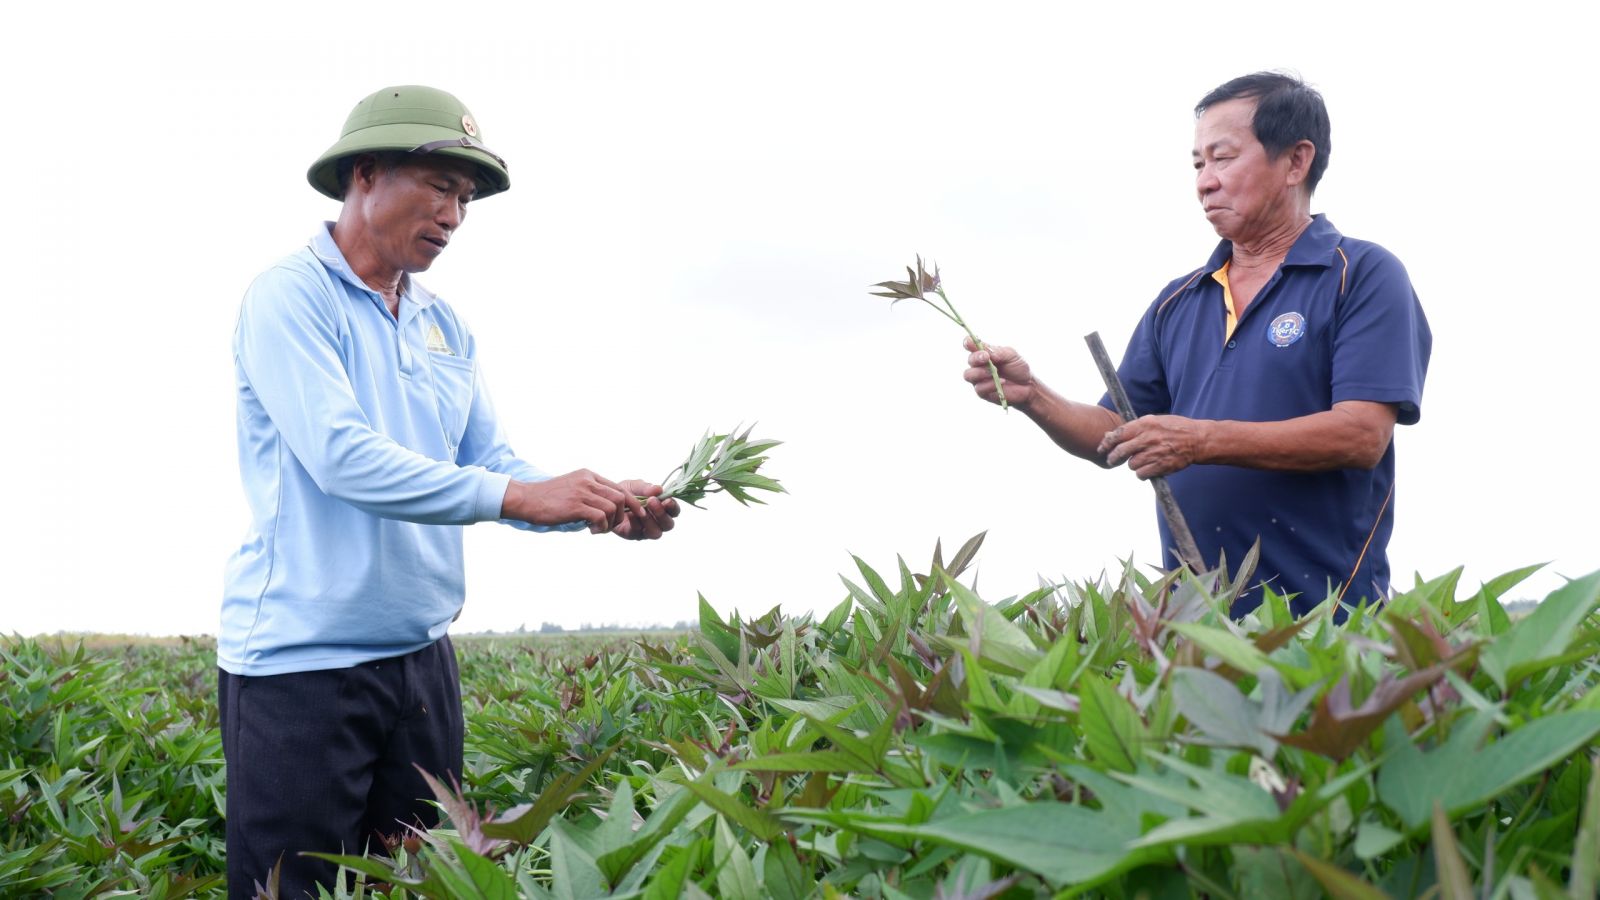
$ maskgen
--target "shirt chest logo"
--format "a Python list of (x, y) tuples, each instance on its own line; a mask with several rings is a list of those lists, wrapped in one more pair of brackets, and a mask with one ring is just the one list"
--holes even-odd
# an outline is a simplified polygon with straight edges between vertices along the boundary
[(1285, 348), (1295, 343), (1304, 336), (1306, 329), (1306, 321), (1303, 315), (1297, 312), (1289, 312), (1278, 316), (1268, 325), (1266, 335), (1268, 341), (1276, 347)]
[(431, 352), (454, 356), (453, 352), (446, 341), (442, 331), (437, 324), (431, 324), (428, 330), (426, 340), (426, 349)]

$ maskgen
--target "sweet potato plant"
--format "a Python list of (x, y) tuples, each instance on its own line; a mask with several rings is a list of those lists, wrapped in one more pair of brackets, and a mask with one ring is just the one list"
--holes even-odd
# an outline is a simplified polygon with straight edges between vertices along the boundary
[[(882, 574), (859, 559), (827, 615), (722, 615), (702, 599), (699, 629), (686, 635), (558, 645), (542, 639), (459, 641), (469, 724), (466, 785), (437, 784), (445, 825), (384, 852), (341, 858), (353, 880), (328, 894), (394, 897), (1291, 897), (1594, 897), (1600, 878), (1600, 572), (1570, 581), (1521, 618), (1508, 617), (1499, 599), (1530, 572), (1512, 572), (1472, 591), (1450, 572), (1337, 624), (1326, 612), (1295, 621), (1280, 597), (1239, 623), (1225, 615), (1235, 587), (1223, 572), (1149, 579), (1134, 569), (986, 603), (961, 579), (981, 540), (915, 571), (902, 560)], [(210, 663), (197, 648), (104, 656), (23, 641), (8, 646), (0, 746), (0, 894), (211, 894), (220, 890), (220, 754), (207, 686), (188, 683)]]

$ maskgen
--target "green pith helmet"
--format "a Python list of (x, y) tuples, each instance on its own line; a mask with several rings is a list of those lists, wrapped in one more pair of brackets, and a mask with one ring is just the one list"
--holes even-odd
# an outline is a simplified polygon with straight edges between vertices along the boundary
[(478, 199), (509, 189), (510, 181), (506, 162), (481, 143), (481, 132), (468, 108), (451, 94), (431, 87), (409, 85), (386, 87), (361, 100), (347, 118), (339, 141), (322, 154), (307, 172), (308, 181), (317, 191), (335, 200), (341, 199), (337, 171), (339, 160), (371, 151), (400, 151), (416, 153), (436, 153), (473, 162), (480, 172)]

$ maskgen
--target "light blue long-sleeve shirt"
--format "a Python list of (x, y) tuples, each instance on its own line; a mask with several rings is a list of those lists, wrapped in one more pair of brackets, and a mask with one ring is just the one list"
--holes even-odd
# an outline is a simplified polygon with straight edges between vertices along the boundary
[(538, 481), (549, 477), (512, 454), (477, 370), (475, 339), (450, 307), (407, 277), (395, 318), (380, 296), (354, 275), (334, 241), (329, 222), (301, 249), (259, 276), (245, 294), (234, 338), (239, 463), (252, 518), (247, 536), (227, 566), (218, 649), (219, 665), (231, 673), (249, 676), (345, 667), (418, 650), (444, 635), (464, 603), (463, 524), (498, 519), (509, 480)]

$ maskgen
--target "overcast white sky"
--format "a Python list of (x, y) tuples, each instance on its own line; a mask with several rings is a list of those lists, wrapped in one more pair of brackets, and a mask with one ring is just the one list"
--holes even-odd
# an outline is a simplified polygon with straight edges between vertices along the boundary
[(1193, 198), (1191, 106), (1215, 84), (1254, 69), (1292, 67), (1324, 91), (1334, 123), (1331, 165), (1314, 205), (1347, 234), (1383, 243), (1407, 264), (1436, 336), (1420, 426), (1398, 429), (1397, 529), (1389, 550), (1398, 584), (1465, 564), (1468, 585), (1526, 563), (1552, 562), (1524, 591), (1537, 596), (1600, 565), (1593, 441), (1596, 420), (1595, 99), (1592, 35), (1566, 4), (1455, 4), (1436, 14), (1405, 4), (960, 4), (370, 4), (265, 4), (133, 4), (8, 15), (5, 116), (7, 337), (0, 365), (8, 424), (0, 455), (6, 509), (0, 631), (215, 632), (223, 564), (248, 524), (235, 461), (231, 331), (244, 287), (337, 212), (303, 177), (359, 97), (389, 83), (428, 83), (458, 94), (513, 169), (513, 191), (475, 206), (458, 239), (422, 281), (453, 303), (477, 332), (492, 391), (518, 452), (552, 472), (585, 466), (612, 477), (662, 478), (703, 431), (759, 419), (758, 433), (785, 440), (769, 466), (793, 493), (751, 510), (719, 496), (654, 545), (583, 535), (528, 535), (487, 523), (468, 530), (468, 604), (457, 630), (690, 619), (700, 591), (720, 610), (827, 609), (839, 601), (851, 551), (889, 570), (898, 552), (921, 570), (937, 537), (950, 546), (987, 528), (979, 590), (994, 599), (1033, 588), (1037, 575), (1089, 578), (1127, 558), (1157, 560), (1154, 500), (1147, 484), (1067, 458), (1027, 421), (971, 397), (956, 329), (930, 311), (866, 296), (920, 252), (940, 262), (952, 297), (983, 338), (1018, 346), (1052, 385), (1085, 400), (1102, 390), (1081, 336), (1098, 329), (1116, 354), (1159, 287), (1204, 261), (1216, 241)]

